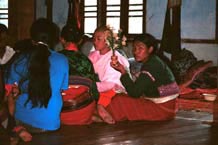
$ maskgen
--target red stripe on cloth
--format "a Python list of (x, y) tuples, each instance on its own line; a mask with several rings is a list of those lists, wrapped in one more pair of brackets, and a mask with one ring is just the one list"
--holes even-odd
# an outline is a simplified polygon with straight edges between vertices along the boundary
[(107, 108), (108, 112), (110, 112), (115, 121), (132, 120), (141, 120), (154, 121), (169, 120), (174, 118), (178, 109), (177, 103), (177, 99), (172, 100), (164, 103), (158, 104), (156, 104), (148, 100), (146, 100), (142, 98), (137, 98), (139, 99), (132, 98), (125, 94), (121, 94), (114, 96), (110, 104)]
[(96, 106), (96, 102), (94, 101), (87, 106), (78, 110), (76, 110), (69, 112), (62, 112), (61, 115), (61, 120), (62, 124), (69, 125), (80, 125), (91, 124), (92, 122), (92, 116), (95, 110)]
[(64, 102), (65, 101), (71, 99), (73, 99), (82, 94), (89, 91), (89, 88), (87, 86), (81, 85), (76, 85), (78, 86), (74, 85), (70, 85), (69, 87), (70, 88), (62, 92), (64, 93), (61, 94), (64, 94), (63, 97)]

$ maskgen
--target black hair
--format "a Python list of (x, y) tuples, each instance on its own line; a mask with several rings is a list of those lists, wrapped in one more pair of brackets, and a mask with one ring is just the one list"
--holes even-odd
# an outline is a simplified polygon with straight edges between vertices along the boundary
[(113, 32), (108, 26), (104, 25), (97, 27), (94, 32), (94, 33), (99, 32), (106, 32), (107, 31), (108, 32), (108, 36), (106, 37), (112, 37), (113, 36)]
[(0, 58), (2, 58), (5, 53), (6, 49), (5, 48), (8, 44), (9, 46), (9, 41), (8, 28), (7, 29), (6, 25), (0, 23)]
[(80, 40), (81, 38), (81, 33), (77, 28), (76, 26), (69, 24), (68, 24), (64, 26), (61, 31), (61, 36), (65, 41), (75, 43), (77, 44)]
[(2, 32), (8, 33), (8, 27), (7, 29), (6, 25), (2, 24), (1, 22), (0, 24), (0, 33), (4, 33)]
[(60, 30), (58, 26), (54, 23), (45, 18), (39, 18), (33, 23), (30, 29), (30, 33), (32, 40), (36, 41), (34, 42), (42, 41), (48, 44), (49, 46), (49, 48), (53, 48), (59, 41), (59, 36)]
[(153, 48), (152, 54), (155, 54), (158, 48), (158, 43), (155, 37), (148, 33), (144, 33), (146, 34), (140, 34), (135, 37), (133, 41), (134, 42), (139, 41), (145, 44), (148, 48), (152, 46)]
[(56, 31), (57, 28), (54, 23), (53, 23), (47, 19), (44, 18), (40, 18), (33, 23), (30, 30), (32, 39), (34, 44), (31, 49), (32, 50), (30, 55), (28, 67), (28, 78), (29, 82), (28, 87), (28, 99), (25, 104), (26, 105), (28, 101), (32, 101), (32, 106), (33, 108), (38, 106), (43, 107), (47, 107), (49, 101), (51, 96), (50, 74), (49, 72), (50, 68), (49, 58), (50, 54), (50, 47), (54, 46), (54, 45), (56, 41), (57, 34), (56, 36), (57, 29)]

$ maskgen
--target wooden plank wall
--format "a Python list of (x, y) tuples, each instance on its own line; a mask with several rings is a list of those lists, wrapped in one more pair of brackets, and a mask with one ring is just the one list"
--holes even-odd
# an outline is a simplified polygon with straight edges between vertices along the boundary
[(28, 38), (29, 38), (29, 31), (32, 23), (35, 19), (35, 0), (9, 0), (9, 33), (17, 40)]

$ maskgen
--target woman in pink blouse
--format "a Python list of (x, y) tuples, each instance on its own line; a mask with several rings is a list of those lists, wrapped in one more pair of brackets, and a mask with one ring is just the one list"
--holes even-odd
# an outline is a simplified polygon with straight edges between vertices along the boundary
[[(115, 96), (116, 92), (125, 91), (123, 86), (120, 81), (120, 79), (121, 73), (113, 69), (110, 65), (111, 57), (113, 54), (113, 52), (106, 42), (107, 41), (108, 33), (108, 31), (111, 37), (113, 34), (111, 30), (107, 27), (105, 26), (101, 26), (96, 29), (94, 33), (94, 37), (93, 40), (95, 48), (95, 51), (91, 52), (89, 55), (89, 59), (92, 61), (95, 71), (99, 78), (100, 82), (97, 82), (97, 86), (98, 90), (100, 93), (97, 110), (98, 110), (98, 113), (102, 119), (106, 122), (110, 124), (114, 124), (115, 122), (113, 118), (111, 116), (105, 109), (110, 103), (111, 100), (113, 96)], [(116, 55), (119, 62), (127, 68), (129, 68), (129, 63), (127, 59), (118, 52), (115, 51), (115, 55)]]

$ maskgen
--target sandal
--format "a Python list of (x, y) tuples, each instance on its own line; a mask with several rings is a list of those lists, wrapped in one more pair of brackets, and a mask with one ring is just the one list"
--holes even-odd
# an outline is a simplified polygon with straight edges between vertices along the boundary
[(18, 145), (19, 142), (19, 138), (17, 137), (11, 137), (10, 140), (10, 145)]
[(25, 142), (28, 142), (32, 140), (32, 135), (22, 126), (16, 126), (13, 130), (14, 133), (15, 131), (16, 137), (12, 137), (11, 140), (12, 143), (14, 141), (15, 143), (17, 139), (18, 140), (17, 143), (19, 142), (19, 138), (20, 139)]

